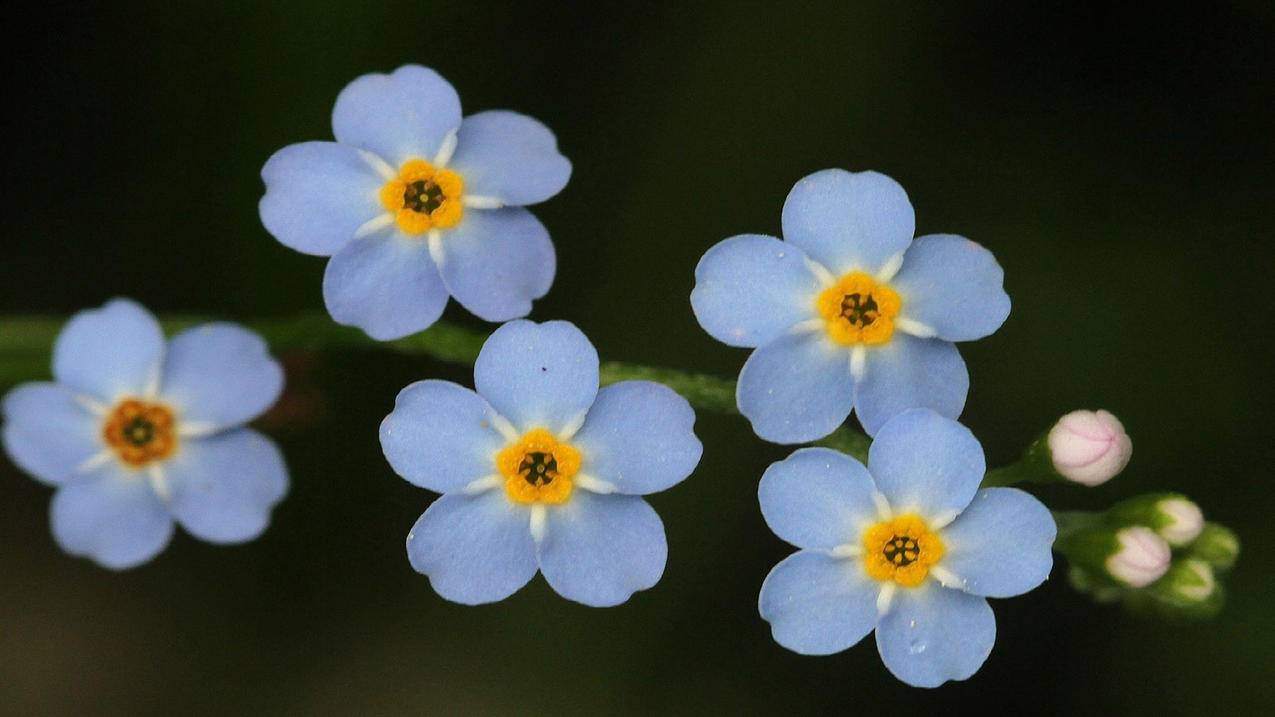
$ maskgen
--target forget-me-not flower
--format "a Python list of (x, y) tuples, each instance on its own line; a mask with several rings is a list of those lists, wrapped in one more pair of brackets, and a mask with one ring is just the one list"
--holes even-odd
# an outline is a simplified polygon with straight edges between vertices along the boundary
[(151, 560), (170, 541), (175, 521), (196, 538), (215, 543), (237, 543), (255, 538), (268, 526), (272, 508), (287, 492), (288, 476), (281, 454), (271, 440), (243, 426), (272, 406), (283, 387), (283, 372), (258, 335), (231, 323), (212, 323), (185, 330), (166, 342), (157, 320), (132, 300), (115, 299), (100, 308), (77, 313), (62, 330), (53, 349), (53, 382), (31, 382), (16, 387), (3, 398), (3, 445), (14, 463), (38, 480), (57, 487), (50, 511), (52, 534), (62, 550), (116, 570)]
[(324, 300), (334, 321), (359, 327), (379, 341), (402, 337), (427, 328), (441, 316), (449, 295), (482, 320), (503, 321), (529, 314), (531, 302), (549, 291), (557, 261), (547, 230), (524, 206), (544, 201), (564, 189), (572, 164), (558, 152), (554, 134), (534, 118), (508, 111), (485, 111), (462, 118), (460, 100), (452, 86), (432, 69), (407, 64), (390, 74), (368, 74), (354, 80), (338, 95), (331, 119), (335, 142), (313, 141), (290, 145), (273, 154), (261, 172), (267, 188), (259, 208), (263, 225), (279, 242), (304, 253), (330, 257), (323, 282)]
[(844, 454), (825, 448), (804, 448), (766, 470), (759, 488), (760, 507), (768, 524), (778, 537), (801, 549), (775, 566), (762, 585), (758, 607), (778, 643), (795, 652), (812, 655), (832, 654), (849, 648), (875, 629), (878, 649), (888, 670), (912, 686), (929, 687), (972, 676), (989, 656), (995, 637), (995, 619), (986, 599), (1014, 596), (1030, 591), (1046, 579), (1052, 567), (1051, 547), (1057, 530), (1049, 510), (1031, 495), (1013, 488), (978, 488), (986, 469), (981, 445), (965, 427), (928, 409), (912, 409), (885, 423), (870, 447), (867, 467)]
[(923, 406), (955, 419), (964, 406), (969, 380), (967, 370), (953, 342), (978, 339), (994, 332), (1008, 316), (1011, 302), (1002, 287), (1003, 273), (991, 253), (976, 243), (955, 235), (929, 235), (914, 239), (914, 212), (902, 187), (884, 174), (830, 169), (802, 178), (789, 193), (782, 211), (783, 241), (765, 235), (740, 235), (712, 246), (699, 263), (691, 299), (698, 321), (711, 336), (731, 346), (756, 348), (742, 368), (737, 389), (737, 405), (761, 438), (778, 443), (804, 443), (830, 434), (854, 411), (869, 435), (900, 411)]
[(447, 381), (423, 380), (404, 388), (380, 429), (382, 448), (393, 469), (410, 483), (443, 494), (421, 516), (407, 537), (410, 565), (428, 577), (435, 591), (446, 599), (471, 605), (502, 600), (523, 587), (540, 570), (551, 587), (562, 596), (593, 607), (624, 603), (634, 592), (654, 586), (662, 575), (668, 551), (662, 521), (641, 496), (666, 489), (685, 479), (699, 462), (702, 446), (692, 431), (695, 415), (687, 401), (665, 385), (647, 381), (625, 381), (599, 389), (599, 359), (593, 346), (575, 326), (562, 320), (538, 324), (523, 320), (502, 325), (487, 339), (474, 366), (476, 392)]

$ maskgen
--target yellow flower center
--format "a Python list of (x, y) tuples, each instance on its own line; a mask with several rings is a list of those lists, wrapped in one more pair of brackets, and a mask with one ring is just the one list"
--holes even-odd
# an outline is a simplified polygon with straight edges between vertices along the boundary
[(461, 221), (463, 211), (461, 200), (463, 189), (463, 181), (460, 175), (445, 169), (437, 169), (430, 163), (420, 159), (412, 159), (403, 164), (397, 176), (384, 184), (379, 194), (382, 205), (393, 215), (399, 228), (407, 234), (421, 234), (431, 229), (452, 227)]
[(899, 313), (902, 303), (898, 293), (885, 284), (877, 282), (866, 273), (856, 271), (845, 275), (832, 286), (821, 292), (816, 300), (817, 312), (825, 319), (827, 332), (833, 340), (842, 345), (867, 344), (881, 344), (889, 341), (894, 331), (894, 319)]
[(510, 499), (519, 503), (540, 503), (561, 504), (568, 500), (573, 489), (573, 478), (579, 470), (581, 459), (579, 451), (568, 443), (558, 441), (549, 431), (537, 428), (527, 432), (519, 441), (508, 445), (497, 453), (495, 460), (499, 472), (505, 479), (504, 487)]
[(892, 581), (904, 587), (916, 587), (922, 583), (933, 565), (941, 559), (944, 553), (944, 546), (937, 533), (933, 532), (918, 515), (910, 514), (874, 524), (863, 533), (864, 565), (869, 576), (879, 581)]
[(123, 462), (134, 467), (141, 467), (153, 461), (166, 458), (173, 453), (177, 445), (176, 425), (172, 411), (163, 405), (132, 399), (122, 400), (108, 415), (103, 427), (103, 439)]

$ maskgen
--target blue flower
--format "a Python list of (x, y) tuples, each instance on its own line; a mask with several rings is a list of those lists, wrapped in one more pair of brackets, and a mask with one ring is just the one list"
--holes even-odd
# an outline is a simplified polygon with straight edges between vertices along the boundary
[(56, 382), (30, 382), (14, 388), (3, 399), (3, 446), (14, 463), (40, 481), (58, 487), (51, 506), (51, 528), (57, 544), (69, 554), (87, 557), (107, 568), (123, 569), (146, 562), (159, 553), (171, 539), (174, 520), (195, 537), (214, 543), (237, 543), (255, 538), (267, 527), (272, 507), (285, 496), (288, 485), (287, 471), (279, 451), (270, 440), (243, 425), (271, 407), (282, 389), (283, 373), (258, 336), (235, 324), (213, 323), (185, 330), (166, 342), (156, 318), (135, 302), (116, 298), (99, 309), (80, 312), (63, 328), (55, 344), (52, 369)]
[(931, 687), (972, 676), (990, 654), (995, 636), (995, 619), (986, 599), (1020, 595), (1043, 583), (1051, 569), (1055, 525), (1049, 510), (1031, 495), (1013, 488), (977, 489), (986, 469), (981, 446), (966, 428), (927, 409), (912, 409), (885, 423), (871, 445), (867, 467), (839, 452), (821, 448), (802, 449), (767, 469), (758, 490), (763, 515), (776, 536), (801, 549), (775, 566), (762, 585), (758, 607), (778, 643), (800, 654), (825, 655), (848, 649), (874, 630), (882, 661), (897, 678), (913, 686)]
[(597, 351), (572, 323), (515, 321), (501, 326), (487, 340), (474, 366), (476, 392), (447, 381), (425, 380), (405, 387), (380, 429), (382, 448), (393, 469), (411, 483), (443, 494), (422, 515), (406, 538), (410, 565), (428, 577), (435, 591), (446, 599), (469, 605), (502, 600), (523, 587), (540, 570), (551, 587), (563, 597), (594, 607), (623, 604), (634, 592), (655, 586), (662, 574), (668, 551), (661, 519), (641, 496), (669, 488), (686, 478), (697, 464), (703, 447), (693, 433), (694, 413), (686, 400), (662, 384), (628, 380), (600, 389)]
[(716, 244), (699, 261), (691, 301), (700, 324), (713, 337), (731, 346), (756, 348), (740, 371), (737, 404), (760, 437), (776, 443), (808, 442), (828, 435), (847, 419), (853, 408), (869, 435), (902, 410), (925, 407), (955, 419), (964, 405), (970, 378), (953, 342), (974, 340), (992, 334), (1008, 316), (1011, 302), (1002, 288), (1003, 272), (991, 254), (978, 244), (955, 235), (930, 235), (914, 239), (914, 212), (903, 189), (889, 177), (873, 172), (853, 173), (832, 168), (801, 179), (787, 197), (782, 214), (784, 241), (763, 235), (739, 235)]
[(536, 119), (508, 111), (485, 111), (462, 119), (460, 101), (453, 87), (432, 69), (407, 64), (390, 74), (366, 74), (347, 85), (337, 98), (331, 121), (336, 142), (305, 142), (284, 147), (269, 159), (261, 172), (267, 188), (258, 208), (263, 225), (281, 243), (304, 253), (330, 257), (323, 282), (324, 300), (334, 321), (359, 327), (376, 340), (399, 338), (427, 328), (440, 317), (450, 295), (471, 312), (487, 321), (503, 321), (529, 314), (531, 302), (549, 291), (557, 261), (546, 228), (523, 206), (543, 201), (563, 190), (572, 166), (558, 151), (554, 135)]

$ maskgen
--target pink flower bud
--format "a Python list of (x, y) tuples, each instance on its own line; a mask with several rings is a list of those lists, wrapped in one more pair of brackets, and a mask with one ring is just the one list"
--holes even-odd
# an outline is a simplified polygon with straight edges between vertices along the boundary
[(1173, 546), (1186, 546), (1196, 539), (1203, 529), (1204, 521), (1201, 509), (1194, 502), (1180, 498), (1169, 498), (1161, 501), (1155, 505), (1167, 522), (1158, 527), (1158, 533)]
[(1142, 588), (1154, 582), (1164, 575), (1171, 563), (1171, 550), (1167, 542), (1150, 529), (1142, 526), (1135, 526), (1122, 529), (1115, 534), (1119, 545), (1118, 550), (1106, 560), (1107, 572), (1113, 577), (1131, 587)]
[(1114, 477), (1127, 465), (1132, 453), (1132, 443), (1119, 420), (1106, 410), (1076, 410), (1062, 417), (1050, 431), (1047, 440), (1054, 469), (1066, 479), (1088, 486), (1096, 486)]

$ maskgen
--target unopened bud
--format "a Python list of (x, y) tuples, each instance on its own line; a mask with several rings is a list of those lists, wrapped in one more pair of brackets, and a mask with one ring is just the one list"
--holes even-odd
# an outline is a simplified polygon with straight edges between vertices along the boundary
[(1155, 587), (1156, 592), (1176, 602), (1189, 603), (1202, 603), (1212, 598), (1217, 589), (1217, 585), (1213, 569), (1206, 561), (1189, 558), (1176, 562)]
[(1062, 417), (1050, 431), (1046, 439), (1053, 468), (1066, 479), (1088, 486), (1096, 486), (1109, 480), (1123, 470), (1131, 457), (1132, 444), (1120, 421), (1112, 414), (1104, 410), (1093, 411), (1077, 410)]
[(1229, 570), (1236, 562), (1240, 549), (1240, 543), (1235, 533), (1224, 526), (1214, 523), (1206, 523), (1203, 529), (1188, 551), (1191, 556), (1209, 563), (1214, 569), (1222, 571)]
[(1142, 526), (1134, 526), (1119, 529), (1115, 534), (1117, 550), (1107, 558), (1105, 565), (1107, 572), (1118, 581), (1130, 587), (1141, 588), (1153, 583), (1164, 575), (1170, 564), (1171, 550), (1168, 544), (1160, 536), (1150, 529)]
[(1152, 529), (1172, 546), (1183, 547), (1192, 543), (1200, 534), (1204, 526), (1203, 514), (1197, 504), (1183, 496), (1171, 493), (1157, 493), (1136, 497), (1122, 502), (1112, 507), (1108, 513), (1109, 519), (1119, 525), (1141, 525)]

